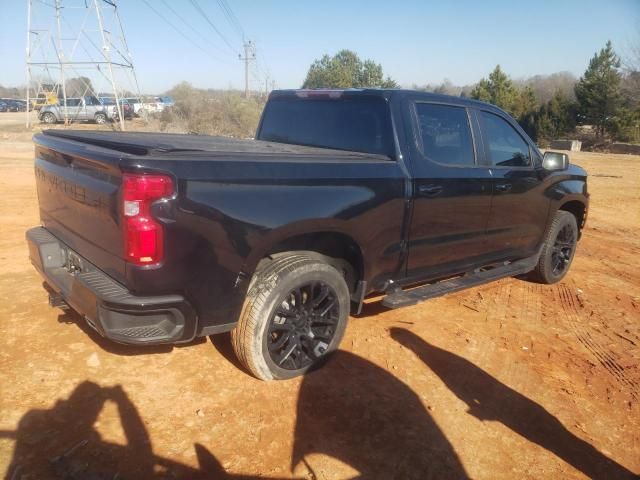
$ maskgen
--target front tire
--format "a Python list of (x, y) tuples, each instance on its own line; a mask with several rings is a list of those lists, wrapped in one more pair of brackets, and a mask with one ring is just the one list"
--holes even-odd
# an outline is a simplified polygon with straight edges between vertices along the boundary
[(56, 123), (56, 118), (54, 114), (50, 113), (44, 113), (42, 116), (42, 121), (47, 124), (52, 124)]
[(317, 258), (303, 254), (296, 254), (277, 258), (254, 275), (249, 288), (240, 320), (231, 334), (233, 348), (240, 361), (253, 375), (262, 380), (286, 379), (296, 377), (320, 365), (338, 346), (344, 334), (350, 307), (349, 291), (344, 277), (332, 266)]
[(558, 211), (555, 216), (547, 232), (541, 254), (535, 269), (529, 275), (530, 279), (539, 283), (548, 284), (552, 284), (561, 280), (568, 272), (574, 257), (579, 233), (576, 219), (574, 215), (565, 211)]
[(97, 124), (101, 125), (106, 123), (107, 122), (107, 118), (105, 114), (99, 113), (95, 115), (94, 119), (96, 123)]

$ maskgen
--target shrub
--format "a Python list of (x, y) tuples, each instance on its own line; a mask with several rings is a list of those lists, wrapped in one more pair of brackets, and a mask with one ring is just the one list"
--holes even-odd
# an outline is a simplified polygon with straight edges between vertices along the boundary
[(168, 92), (176, 101), (175, 106), (164, 110), (160, 117), (160, 129), (167, 132), (201, 134), (228, 136), (242, 138), (250, 138), (254, 136), (265, 101), (264, 97), (257, 97), (244, 98), (238, 91), (218, 91), (197, 89), (184, 81)]

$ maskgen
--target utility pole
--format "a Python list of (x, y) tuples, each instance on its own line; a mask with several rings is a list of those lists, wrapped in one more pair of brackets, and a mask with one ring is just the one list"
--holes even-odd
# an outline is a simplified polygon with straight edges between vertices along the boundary
[(244, 61), (245, 67), (245, 98), (249, 98), (249, 62), (256, 60), (255, 46), (252, 41), (248, 41), (243, 44), (244, 50), (244, 58), (239, 54), (239, 60)]
[(30, 128), (31, 124), (30, 120), (31, 116), (30, 91), (31, 74), (30, 67), (31, 51), (30, 47), (31, 33), (31, 16), (32, 0), (27, 0), (27, 13), (28, 17), (27, 22), (27, 36), (26, 59), (26, 75), (27, 79), (26, 92), (26, 128)]
[(273, 80), (269, 74), (265, 74), (265, 94), (268, 98), (270, 92), (274, 90), (275, 88), (275, 80)]

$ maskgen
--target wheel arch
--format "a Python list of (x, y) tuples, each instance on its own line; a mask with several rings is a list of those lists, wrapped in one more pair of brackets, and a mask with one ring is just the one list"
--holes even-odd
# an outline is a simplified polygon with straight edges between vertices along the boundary
[(580, 234), (581, 233), (586, 221), (587, 207), (585, 203), (579, 200), (574, 199), (566, 201), (559, 206), (557, 210), (560, 211), (565, 211), (573, 214), (576, 220)]
[(253, 255), (253, 268), (248, 269), (252, 275), (270, 261), (283, 255), (298, 253), (309, 253), (323, 258), (344, 274), (351, 294), (356, 291), (358, 284), (364, 277), (364, 257), (361, 247), (350, 235), (336, 231), (315, 231), (311, 232), (299, 233), (280, 238), (261, 252)]

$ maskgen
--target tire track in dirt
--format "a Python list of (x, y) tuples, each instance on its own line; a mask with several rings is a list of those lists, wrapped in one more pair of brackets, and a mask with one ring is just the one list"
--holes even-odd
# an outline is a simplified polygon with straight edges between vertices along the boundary
[(636, 400), (640, 398), (640, 394), (638, 391), (638, 385), (626, 375), (625, 368), (621, 365), (618, 362), (607, 348), (602, 346), (592, 335), (588, 328), (586, 328), (584, 320), (581, 316), (578, 307), (579, 301), (566, 284), (560, 284), (557, 289), (558, 296), (562, 311), (578, 341), (593, 355), (604, 369), (619, 383), (624, 387), (629, 390), (630, 395)]
[(470, 300), (477, 311), (485, 313), (485, 321), (498, 322), (499, 328), (503, 328), (505, 322), (515, 323), (532, 324), (541, 322), (542, 312), (541, 285), (510, 279), (499, 280), (495, 285), (478, 290)]
[(525, 324), (536, 324), (541, 322), (542, 312), (541, 291), (540, 286), (541, 285), (527, 282), (518, 282), (518, 290), (521, 294), (522, 300), (518, 302), (520, 306), (519, 315), (520, 321), (524, 320)]
[(501, 280), (497, 282), (494, 288), (489, 289), (486, 293), (490, 294), (492, 298), (487, 307), (485, 317), (488, 321), (497, 322), (500, 330), (504, 327), (504, 324), (507, 320), (507, 313), (509, 309), (511, 301), (511, 282)]

